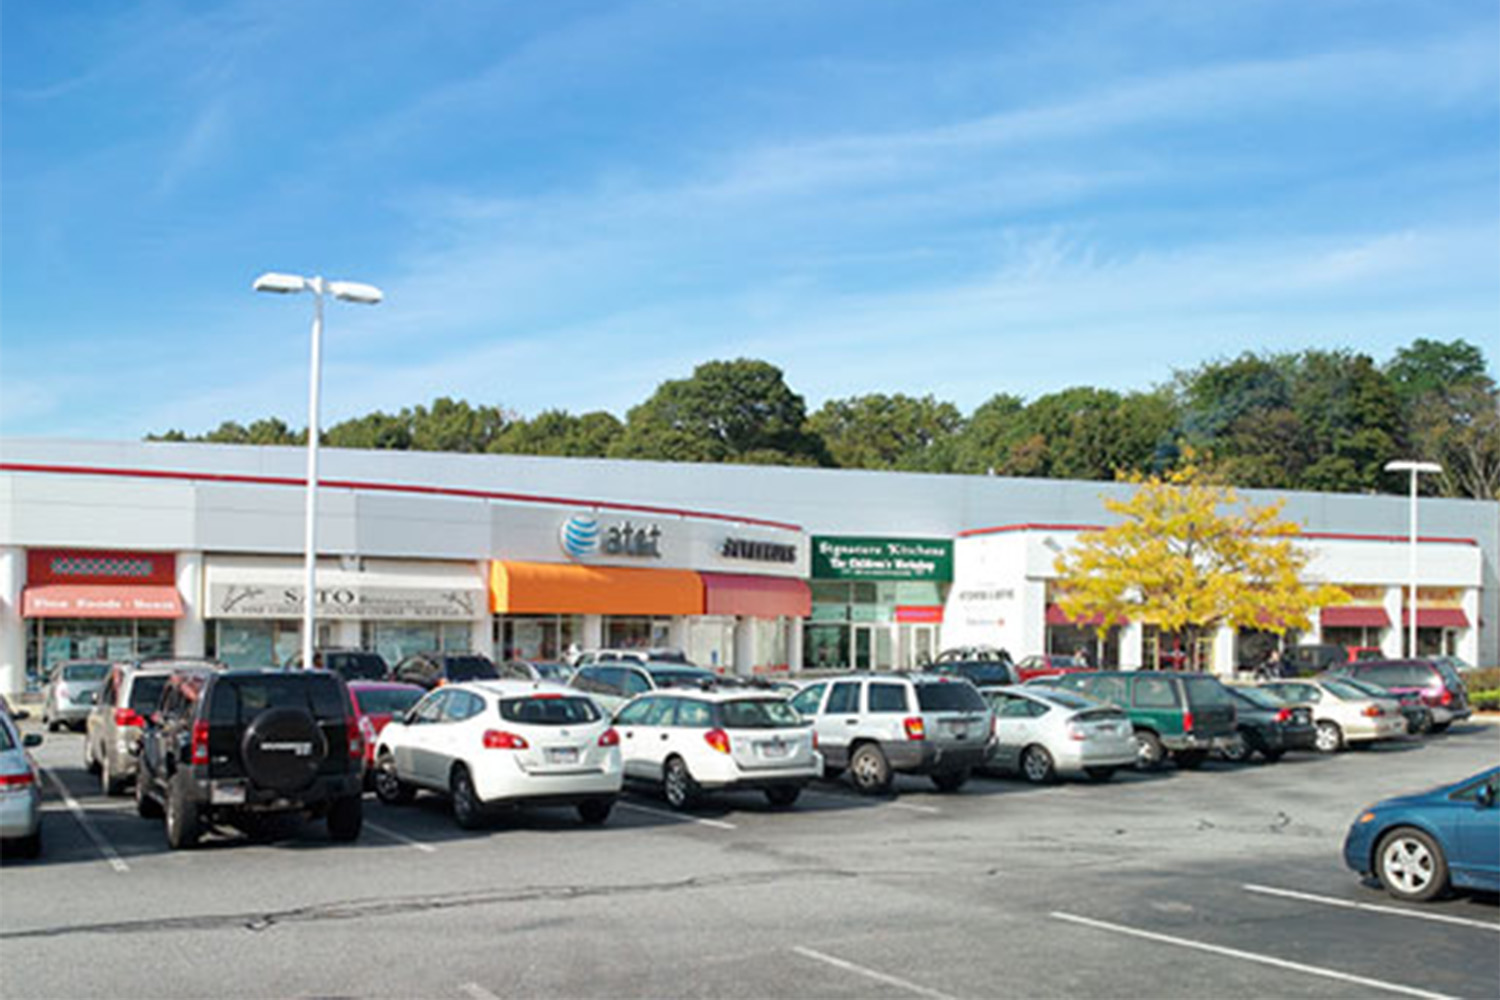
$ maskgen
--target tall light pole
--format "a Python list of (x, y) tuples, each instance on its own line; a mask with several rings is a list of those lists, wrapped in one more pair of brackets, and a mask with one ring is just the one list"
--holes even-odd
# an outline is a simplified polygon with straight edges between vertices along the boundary
[(1442, 472), (1442, 466), (1436, 463), (1406, 460), (1389, 461), (1383, 468), (1388, 472), (1408, 472), (1410, 477), (1409, 508), (1409, 543), (1408, 574), (1409, 588), (1407, 604), (1408, 632), (1408, 642), (1407, 657), (1417, 657), (1418, 615), (1417, 597), (1418, 535), (1417, 503), (1418, 499), (1418, 475), (1424, 473), (1434, 474)]
[(318, 470), (321, 358), (324, 298), (329, 294), (340, 300), (371, 305), (382, 302), (383, 292), (371, 285), (345, 281), (328, 281), (320, 276), (307, 277), (272, 272), (261, 275), (252, 285), (255, 291), (283, 294), (310, 292), (314, 298), (314, 314), (311, 337), (305, 514), (305, 553), (303, 611), (301, 643), (303, 669), (311, 668), (314, 661), (316, 594), (316, 502), (318, 482)]

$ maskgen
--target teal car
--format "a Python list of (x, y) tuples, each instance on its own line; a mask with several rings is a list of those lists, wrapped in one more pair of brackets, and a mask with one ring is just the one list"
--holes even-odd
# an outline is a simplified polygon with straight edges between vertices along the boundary
[(1079, 692), (1123, 709), (1134, 726), (1138, 768), (1153, 769), (1169, 758), (1181, 769), (1197, 769), (1217, 746), (1227, 746), (1236, 738), (1236, 712), (1232, 695), (1219, 680), (1206, 674), (1158, 671), (1099, 671), (1058, 676), (1052, 686)]

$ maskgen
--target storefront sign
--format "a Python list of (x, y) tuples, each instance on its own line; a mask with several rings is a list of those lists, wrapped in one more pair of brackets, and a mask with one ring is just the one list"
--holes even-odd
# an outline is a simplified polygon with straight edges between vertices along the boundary
[(955, 591), (954, 600), (962, 622), (966, 626), (992, 627), (1005, 625), (1007, 615), (1019, 613), (1015, 607), (1017, 596), (1014, 587), (998, 586), (977, 586)]
[(652, 524), (638, 524), (629, 520), (605, 522), (590, 514), (577, 514), (564, 521), (559, 532), (559, 542), (565, 554), (574, 559), (582, 561), (600, 555), (655, 559), (661, 559), (660, 542), (663, 533), (659, 526)]
[(31, 585), (101, 583), (131, 585), (170, 585), (175, 583), (175, 555), (171, 553), (137, 552), (119, 550), (33, 549), (27, 553), (27, 582)]
[(950, 540), (940, 540), (817, 536), (813, 539), (812, 562), (812, 578), (817, 579), (870, 580), (900, 581), (909, 580), (940, 582), (952, 581), (953, 576), (953, 546)]
[(729, 537), (723, 540), (720, 549), (720, 555), (725, 558), (763, 562), (786, 563), (795, 563), (797, 558), (797, 550), (795, 545)]
[[(487, 613), (485, 594), (481, 590), (427, 589), (359, 585), (318, 588), (317, 617), (332, 619), (428, 620), (470, 620)], [(296, 586), (268, 586), (244, 584), (217, 583), (210, 586), (208, 618), (297, 618), (303, 614), (303, 588)]]

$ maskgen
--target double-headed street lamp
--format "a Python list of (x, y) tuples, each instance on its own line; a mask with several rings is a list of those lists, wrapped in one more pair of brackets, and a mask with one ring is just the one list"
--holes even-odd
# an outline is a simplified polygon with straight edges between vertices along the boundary
[(347, 281), (328, 281), (319, 276), (307, 277), (272, 272), (261, 275), (252, 285), (255, 291), (283, 294), (310, 292), (314, 298), (314, 315), (311, 337), (307, 455), (304, 594), (301, 644), (303, 669), (311, 668), (314, 660), (316, 592), (316, 495), (318, 483), (318, 459), (323, 307), (325, 294), (344, 301), (373, 305), (382, 301), (383, 293), (375, 286)]
[(1423, 473), (1434, 474), (1441, 473), (1443, 467), (1437, 463), (1406, 460), (1389, 461), (1383, 468), (1388, 472), (1408, 472), (1410, 476), (1408, 581), (1409, 589), (1407, 604), (1407, 613), (1409, 633), (1407, 656), (1417, 657), (1418, 615), (1417, 596), (1418, 522), (1417, 518), (1418, 476)]

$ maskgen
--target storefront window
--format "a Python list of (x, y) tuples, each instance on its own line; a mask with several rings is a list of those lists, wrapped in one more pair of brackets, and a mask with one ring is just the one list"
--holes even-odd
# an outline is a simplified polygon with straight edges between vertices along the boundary
[(1102, 638), (1094, 627), (1088, 626), (1062, 625), (1047, 625), (1046, 630), (1046, 645), (1048, 653), (1054, 655), (1077, 655), (1081, 649), (1091, 658), (1091, 662), (1102, 667), (1117, 667), (1120, 662), (1120, 629), (1116, 627), (1108, 628)]
[[(284, 665), (300, 652), (301, 638), (301, 622), (293, 619), (259, 620), (222, 619), (216, 622), (210, 637), (209, 655), (232, 667), (271, 667)], [(331, 626), (325, 622), (317, 622), (318, 645), (328, 645), (331, 635)]]
[(121, 661), (171, 656), (173, 651), (173, 623), (169, 620), (145, 619), (56, 619), (36, 619), (33, 627), (28, 629), (27, 669), (32, 681), (42, 680), (58, 662), (74, 659), (96, 659)]
[(809, 624), (805, 628), (804, 656), (806, 665), (811, 668), (847, 668), (850, 664), (849, 628), (841, 625)]
[(662, 617), (605, 617), (603, 624), (605, 648), (642, 649), (654, 647), (664, 647), (670, 645), (670, 633), (671, 619)]
[(726, 668), (734, 662), (734, 637), (735, 619), (731, 616), (703, 616), (690, 619), (686, 629), (687, 641), (685, 652), (691, 662), (712, 669)]
[(578, 643), (582, 634), (581, 618), (577, 616), (555, 616), (505, 616), (496, 619), (495, 640), (497, 655), (504, 659), (520, 659), (536, 661), (562, 661), (570, 645)]
[(784, 618), (775, 619), (752, 619), (755, 632), (755, 647), (756, 653), (754, 667), (766, 670), (779, 671), (788, 669), (789, 662), (788, 636), (790, 625), (789, 619)]

